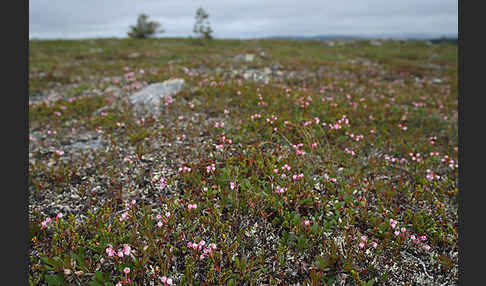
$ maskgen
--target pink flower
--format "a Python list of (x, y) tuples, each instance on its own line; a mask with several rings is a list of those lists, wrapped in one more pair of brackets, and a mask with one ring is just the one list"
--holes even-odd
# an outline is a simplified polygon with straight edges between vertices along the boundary
[(125, 247), (124, 245), (123, 252), (125, 256), (129, 256), (131, 252), (131, 247), (128, 245), (126, 245)]
[(277, 186), (275, 192), (278, 194), (284, 193), (283, 192), (287, 189), (284, 187)]
[(401, 230), (402, 233), (406, 232), (406, 228), (404, 227), (402, 227)]
[(376, 249), (377, 247), (377, 243), (375, 242), (370, 243), (372, 244), (372, 247)]
[(106, 253), (108, 256), (109, 257), (113, 257), (115, 254), (115, 252), (113, 248), (109, 247), (106, 248)]
[(207, 170), (205, 171), (209, 174), (215, 171), (215, 165), (214, 163), (212, 164), (207, 166), (206, 168)]
[(167, 278), (168, 277), (164, 276), (160, 278), (162, 283), (164, 283), (165, 284), (167, 280)]
[(162, 177), (160, 180), (160, 188), (163, 189), (166, 187), (168, 182), (166, 178)]
[(130, 274), (130, 268), (126, 267), (124, 268), (125, 278), (125, 283), (129, 283), (130, 282), (130, 278), (129, 280), (127, 276), (128, 274), (129, 272)]
[(179, 172), (183, 173), (187, 172), (191, 172), (191, 168), (189, 167), (184, 166), (179, 168)]
[(427, 251), (429, 251), (431, 247), (429, 245), (425, 244), (422, 246), (424, 250), (425, 249)]
[(234, 190), (235, 186), (235, 183), (234, 182), (230, 182), (230, 189), (233, 190)]
[(218, 150), (222, 150), (224, 147), (224, 145), (222, 144), (218, 144), (220, 145), (215, 145), (215, 148)]
[(122, 221), (126, 220), (129, 216), (128, 212), (124, 212), (124, 214), (123, 212), (119, 220)]
[(117, 254), (118, 257), (122, 258), (124, 256), (123, 251), (119, 250)]
[(364, 242), (360, 242), (359, 245), (360, 248), (364, 248), (365, 244)]
[(163, 224), (160, 220), (159, 222), (158, 220), (157, 225), (160, 229), (161, 228)]
[(401, 233), (397, 230), (394, 232), (395, 236), (397, 236)]
[(368, 241), (367, 240), (367, 236), (366, 235), (362, 235), (364, 236), (361, 236), (361, 240), (364, 242)]
[(41, 229), (46, 228), (47, 228), (47, 225), (51, 222), (51, 218), (47, 217), (44, 221), (41, 222)]
[(304, 221), (304, 225), (307, 225), (305, 226), (310, 225), (311, 221), (307, 220)]
[(62, 219), (63, 215), (62, 213), (58, 213), (56, 216), (56, 223), (61, 217)]
[(122, 282), (120, 281), (114, 286), (122, 286)]
[[(213, 250), (217, 248), (216, 245), (217, 244), (212, 243), (210, 244), (209, 244), (207, 248), (204, 249), (202, 254), (200, 256), (200, 260), (204, 259), (204, 258), (212, 255)], [(199, 243), (203, 242), (205, 241), (202, 241)], [(198, 248), (201, 249), (201, 247)]]
[(204, 240), (201, 240), (198, 244), (198, 248), (200, 249), (206, 244)]

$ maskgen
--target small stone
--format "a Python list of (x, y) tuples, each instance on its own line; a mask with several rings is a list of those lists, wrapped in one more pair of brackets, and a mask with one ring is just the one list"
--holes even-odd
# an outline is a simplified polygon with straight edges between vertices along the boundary
[(140, 53), (135, 52), (130, 54), (127, 56), (130, 58), (138, 58), (140, 55)]

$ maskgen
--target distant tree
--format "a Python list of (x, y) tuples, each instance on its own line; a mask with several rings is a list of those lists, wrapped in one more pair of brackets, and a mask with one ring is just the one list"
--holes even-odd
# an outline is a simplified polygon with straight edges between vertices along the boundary
[(213, 31), (211, 27), (209, 25), (209, 19), (208, 21), (209, 16), (205, 10), (201, 7), (197, 9), (195, 18), (196, 20), (193, 31), (196, 34), (201, 38), (209, 40), (213, 39), (212, 35)]
[(132, 38), (147, 38), (157, 33), (163, 33), (164, 31), (161, 27), (160, 23), (156, 22), (149, 22), (148, 20), (148, 16), (145, 14), (140, 14), (137, 20), (137, 24), (134, 26), (130, 26), (131, 31), (129, 33), (128, 31), (128, 36)]

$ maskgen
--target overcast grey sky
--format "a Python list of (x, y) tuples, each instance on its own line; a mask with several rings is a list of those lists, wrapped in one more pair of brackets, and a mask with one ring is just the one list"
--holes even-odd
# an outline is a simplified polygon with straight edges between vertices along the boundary
[(161, 37), (186, 37), (192, 34), (196, 9), (201, 6), (208, 12), (210, 24), (216, 38), (242, 38), (263, 37), (273, 35), (384, 35), (422, 34), (441, 35), (458, 35), (458, 0), (273, 0), (248, 0), (242, 1), (226, 0), (47, 0), (29, 0), (29, 34), (36, 38), (84, 38), (107, 37), (126, 37), (129, 26), (135, 24), (137, 16), (141, 13), (149, 14), (149, 19), (161, 23), (166, 32)]

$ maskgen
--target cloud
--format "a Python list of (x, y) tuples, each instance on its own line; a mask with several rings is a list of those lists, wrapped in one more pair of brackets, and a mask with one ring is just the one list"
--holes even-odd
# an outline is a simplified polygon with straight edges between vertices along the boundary
[(59, 37), (125, 37), (130, 25), (135, 24), (138, 14), (145, 13), (153, 20), (160, 22), (166, 31), (165, 36), (187, 36), (191, 34), (196, 9), (201, 6), (210, 14), (209, 18), (215, 37), (230, 37), (237, 38), (258, 37), (272, 35), (361, 34), (365, 35), (380, 34), (424, 33), (439, 34), (457, 34), (458, 18), (458, 0), (437, 0), (421, 1), (417, 0), (397, 1), (373, 0), (320, 1), (316, 0), (281, 0), (277, 1), (263, 0), (230, 1), (206, 0), (140, 0), (136, 1), (120, 0), (106, 0), (102, 1), (90, 0), (77, 1), (71, 0), (30, 0), (29, 5), (29, 33), (40, 38)]

